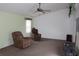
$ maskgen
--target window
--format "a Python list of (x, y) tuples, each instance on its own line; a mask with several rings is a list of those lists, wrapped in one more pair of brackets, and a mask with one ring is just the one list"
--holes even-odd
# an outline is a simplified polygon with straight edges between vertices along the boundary
[(26, 33), (31, 33), (31, 20), (26, 20)]

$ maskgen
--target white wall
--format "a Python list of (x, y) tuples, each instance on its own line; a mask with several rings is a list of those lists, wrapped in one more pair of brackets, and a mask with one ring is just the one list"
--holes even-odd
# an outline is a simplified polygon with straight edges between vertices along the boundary
[[(79, 4), (76, 4), (75, 8), (76, 6), (76, 16), (75, 21), (78, 20), (79, 16)], [(77, 32), (76, 36), (77, 34), (76, 39), (76, 46), (79, 50), (79, 32)]]
[[(47, 14), (37, 17), (33, 19), (33, 27), (36, 27), (42, 35), (43, 38), (47, 38), (58, 39), (65, 40), (66, 38), (66, 34), (70, 34), (75, 35), (74, 32), (75, 32), (75, 28), (74, 15), (72, 15), (70, 19), (68, 16), (68, 9), (65, 9), (61, 10)], [(74, 36), (73, 38), (75, 38)]]
[(13, 41), (11, 33), (15, 31), (19, 31), (23, 32), (24, 36), (28, 35), (25, 33), (25, 21), (23, 16), (18, 15), (10, 13), (2, 12), (0, 12), (0, 48), (3, 48), (12, 44), (13, 44)]

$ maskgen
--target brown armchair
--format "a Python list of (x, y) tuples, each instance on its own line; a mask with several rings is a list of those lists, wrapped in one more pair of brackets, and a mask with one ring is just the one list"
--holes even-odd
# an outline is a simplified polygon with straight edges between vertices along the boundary
[(32, 38), (30, 37), (23, 37), (22, 33), (19, 31), (15, 31), (17, 32), (13, 32), (12, 35), (14, 43), (14, 46), (18, 48), (24, 48), (30, 46), (32, 43)]
[(41, 35), (42, 34), (38, 33), (38, 30), (34, 28), (32, 28), (32, 39), (36, 41), (40, 41), (41, 39)]

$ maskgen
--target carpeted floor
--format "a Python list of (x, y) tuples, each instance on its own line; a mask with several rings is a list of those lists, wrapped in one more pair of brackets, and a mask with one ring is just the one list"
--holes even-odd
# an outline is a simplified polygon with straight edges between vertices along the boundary
[(34, 43), (29, 47), (24, 49), (20, 49), (13, 46), (11, 46), (4, 48), (0, 50), (0, 56), (59, 56), (63, 55), (63, 46), (64, 48), (63, 44), (64, 46), (64, 41), (62, 40), (53, 40), (47, 39), (45, 40), (32, 42)]

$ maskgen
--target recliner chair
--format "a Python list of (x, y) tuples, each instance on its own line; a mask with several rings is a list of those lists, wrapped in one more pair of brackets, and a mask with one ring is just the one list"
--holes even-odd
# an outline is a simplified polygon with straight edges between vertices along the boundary
[(18, 48), (25, 48), (31, 45), (33, 41), (31, 37), (23, 37), (22, 33), (19, 31), (15, 31), (17, 32), (13, 32), (12, 35), (14, 43), (14, 46)]
[(32, 39), (36, 41), (40, 41), (41, 39), (41, 35), (42, 34), (38, 33), (38, 30), (34, 28), (32, 28)]

